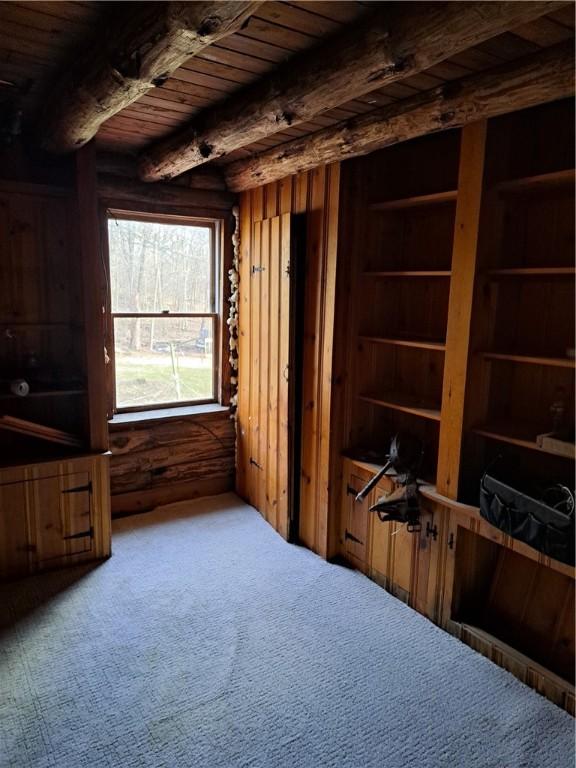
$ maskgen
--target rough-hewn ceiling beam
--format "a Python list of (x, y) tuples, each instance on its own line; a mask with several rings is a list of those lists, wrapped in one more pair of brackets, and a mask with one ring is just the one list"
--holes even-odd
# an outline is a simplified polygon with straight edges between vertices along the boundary
[(237, 199), (235, 194), (225, 191), (187, 187), (174, 184), (166, 184), (160, 183), (152, 185), (146, 184), (139, 180), (119, 177), (109, 174), (98, 173), (98, 196), (109, 200), (173, 206), (178, 207), (230, 210)]
[(461, 126), (481, 119), (488, 118), (574, 95), (574, 70), (575, 62), (573, 41), (569, 41), (496, 68), (452, 82), (417, 96), (354, 118), (305, 137), (287, 143), (249, 159), (235, 162), (224, 168), (228, 188), (233, 191), (240, 191), (274, 181), (289, 175), (328, 163), (370, 153), (379, 149), (433, 132)]
[(144, 152), (140, 162), (140, 177), (148, 181), (171, 178), (189, 169), (289, 127), (309, 120), (315, 115), (398, 80), (411, 76), (459, 52), (562, 6), (562, 2), (503, 2), (391, 3), (354, 26), (327, 40), (318, 47), (287, 62), (274, 73), (206, 112), (173, 136), (158, 142)]
[(105, 31), (101, 31), (83, 56), (66, 71), (50, 95), (40, 128), (43, 148), (54, 152), (67, 152), (78, 148), (93, 138), (102, 124), (151, 89), (162, 84), (173, 71), (210, 44), (238, 30), (263, 0), (213, 0), (196, 2), (163, 2), (125, 3), (121, 19), (108, 16)]

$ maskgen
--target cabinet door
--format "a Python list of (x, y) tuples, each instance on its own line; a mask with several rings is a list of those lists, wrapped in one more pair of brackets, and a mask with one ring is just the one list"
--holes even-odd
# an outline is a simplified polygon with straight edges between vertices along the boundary
[(407, 603), (412, 603), (413, 575), (417, 548), (418, 534), (409, 532), (405, 524), (395, 523), (382, 523), (390, 527), (390, 547), (388, 581), (388, 590), (401, 600)]
[(13, 577), (27, 573), (29, 569), (29, 563), (30, 551), (28, 531), (27, 486), (26, 482), (13, 482), (0, 485), (0, 578)]
[[(392, 526), (388, 523), (382, 523), (376, 513), (371, 513), (369, 521), (370, 533), (370, 551), (368, 556), (369, 576), (382, 587), (389, 589), (390, 571), (391, 537)], [(384, 479), (374, 489), (371, 503), (375, 503), (379, 498), (387, 495), (393, 488), (393, 482)]]
[(355, 499), (356, 493), (360, 491), (369, 478), (364, 477), (361, 473), (357, 473), (351, 470), (346, 479), (343, 500), (343, 542), (345, 558), (365, 573), (367, 569), (367, 555), (369, 508), (371, 501), (371, 494), (363, 501), (358, 503)]
[[(414, 561), (417, 549), (416, 544), (418, 534), (408, 532), (405, 525), (392, 522), (381, 522), (375, 513), (371, 520), (369, 571), (371, 578), (404, 602), (410, 603), (413, 587)], [(373, 493), (372, 503), (391, 492), (395, 485), (390, 481), (385, 479), (376, 488)]]
[(90, 477), (87, 471), (35, 480), (30, 483), (30, 491), (33, 501), (35, 525), (37, 558), (39, 563), (89, 551), (92, 547), (91, 492)]
[[(404, 525), (379, 521), (376, 514), (371, 520), (369, 568), (370, 577), (393, 594), (433, 620), (437, 617), (443, 574), (438, 554), (441, 550), (441, 539), (447, 524), (441, 511), (430, 506), (421, 499), (421, 531), (410, 533)], [(374, 500), (379, 496), (386, 495), (392, 488), (391, 483), (389, 487), (379, 486), (375, 489)]]
[(417, 561), (415, 569), (413, 607), (434, 622), (440, 623), (448, 570), (447, 562), (453, 550), (455, 538), (455, 533), (450, 528), (450, 514), (449, 510), (421, 498), (421, 526), (417, 547)]

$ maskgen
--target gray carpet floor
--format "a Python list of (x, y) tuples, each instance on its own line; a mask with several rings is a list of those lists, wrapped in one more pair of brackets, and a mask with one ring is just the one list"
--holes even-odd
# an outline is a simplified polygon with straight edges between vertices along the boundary
[(232, 494), (170, 507), (115, 523), (113, 557), (102, 565), (52, 573), (0, 588), (3, 627), (0, 642), (0, 765), (4, 768), (304, 768), (329, 765), (338, 768), (541, 767), (573, 767), (573, 719), (505, 672), (443, 632), (359, 574), (327, 563), (305, 550), (287, 544), (255, 512)]

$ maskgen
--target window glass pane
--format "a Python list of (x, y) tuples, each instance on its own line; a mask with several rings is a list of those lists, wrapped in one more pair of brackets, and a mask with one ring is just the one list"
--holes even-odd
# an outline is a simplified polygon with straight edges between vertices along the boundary
[(212, 284), (212, 231), (210, 227), (179, 225), (128, 220), (111, 218), (108, 225), (109, 239), (112, 312), (161, 312), (165, 310), (176, 312), (212, 312), (214, 290)]
[(214, 319), (208, 318), (114, 318), (115, 346), (116, 402), (118, 408), (148, 406), (197, 400), (209, 400), (214, 398), (213, 379)]

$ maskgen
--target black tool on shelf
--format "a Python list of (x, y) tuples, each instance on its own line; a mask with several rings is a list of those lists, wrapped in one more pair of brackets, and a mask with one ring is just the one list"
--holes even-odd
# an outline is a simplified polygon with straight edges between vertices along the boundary
[(386, 474), (392, 470), (395, 472), (397, 487), (391, 494), (380, 497), (375, 504), (370, 507), (370, 511), (376, 512), (381, 522), (395, 521), (405, 523), (409, 532), (418, 532), (421, 527), (418, 494), (417, 476), (421, 466), (424, 453), (422, 442), (416, 437), (408, 433), (399, 433), (392, 439), (387, 457), (387, 461), (384, 465), (356, 496), (356, 501), (363, 501), (369, 493)]

